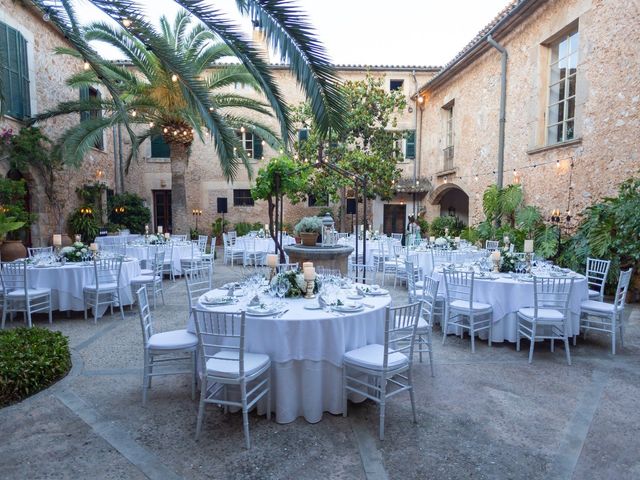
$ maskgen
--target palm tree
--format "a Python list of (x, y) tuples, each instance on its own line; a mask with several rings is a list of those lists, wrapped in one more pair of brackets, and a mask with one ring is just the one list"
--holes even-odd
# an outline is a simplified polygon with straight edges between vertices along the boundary
[[(135, 127), (137, 145), (151, 136), (161, 135), (170, 148), (172, 183), (172, 216), (173, 232), (188, 233), (185, 177), (190, 150), (196, 134), (203, 142), (206, 134), (205, 129), (224, 138), (224, 142), (232, 144), (235, 151), (233, 156), (221, 155), (221, 165), (226, 178), (233, 179), (242, 161), (249, 171), (248, 158), (235, 134), (236, 129), (244, 128), (276, 147), (279, 142), (274, 133), (260, 122), (245, 117), (241, 112), (248, 110), (265, 115), (272, 115), (267, 104), (231, 93), (224, 88), (237, 83), (259, 88), (253, 77), (242, 64), (215, 66), (216, 61), (233, 54), (228, 46), (218, 41), (215, 35), (200, 23), (193, 24), (190, 13), (182, 10), (171, 23), (164, 15), (160, 20), (160, 31), (150, 27), (149, 33), (156, 37), (163, 48), (190, 65), (192, 74), (201, 78), (212, 106), (204, 112), (200, 110), (192, 95), (174, 72), (150, 49), (128, 32), (102, 22), (94, 23), (81, 30), (86, 41), (101, 41), (115, 47), (125, 56), (133, 71), (126, 65), (100, 60), (103, 76), (99, 76), (98, 71), (90, 69), (71, 76), (66, 82), (73, 88), (86, 88), (92, 85), (113, 83), (118, 98), (124, 105), (124, 111), (120, 110), (114, 99), (87, 98), (59, 104), (55, 109), (35, 117), (34, 121), (41, 121), (56, 116), (79, 112), (86, 120), (64, 132), (59, 141), (60, 154), (67, 163), (80, 164), (85, 154), (101, 136), (105, 129), (117, 124), (127, 124)], [(59, 47), (58, 53), (83, 58), (79, 51)]]

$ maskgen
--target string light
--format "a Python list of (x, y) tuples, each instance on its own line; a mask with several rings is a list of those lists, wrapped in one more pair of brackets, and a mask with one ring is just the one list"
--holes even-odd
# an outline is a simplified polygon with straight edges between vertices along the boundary
[(129, 28), (130, 27), (132, 23), (130, 19), (126, 18), (122, 20), (122, 23), (125, 28)]
[(245, 127), (243, 126), (241, 126), (240, 131), (241, 133), (245, 133)]
[(214, 107), (209, 107), (209, 111), (213, 112), (214, 111)]
[(173, 74), (171, 78), (172, 82), (174, 82), (174, 83), (178, 81), (178, 76), (175, 74)]
[(560, 168), (560, 161), (559, 158), (556, 162), (556, 168)]
[(83, 65), (84, 70), (87, 71), (90, 69), (90, 65), (86, 60)]
[(49, 22), (47, 21), (51, 20), (51, 15), (49, 15), (49, 11), (48, 8), (46, 12), (45, 11), (43, 16), (42, 14), (42, 20), (46, 21), (44, 22)]
[(136, 110), (132, 110), (131, 115), (132, 117), (136, 117), (137, 116), (137, 112)]
[[(521, 170), (528, 169), (536, 168), (542, 166), (554, 164), (558, 167), (560, 166), (560, 162), (567, 159), (557, 159), (559, 160), (554, 160), (530, 165), (526, 165), (519, 167)], [(493, 171), (485, 173), (474, 173), (473, 176), (475, 181), (478, 181), (479, 177), (484, 176), (495, 176), (497, 171), (493, 170)], [(514, 176), (520, 177), (521, 173), (522, 172), (518, 172), (518, 169), (514, 169)], [(568, 158), (571, 162), (569, 167), (573, 168), (573, 156)], [(455, 179), (463, 180), (464, 176), (451, 177)], [(431, 176), (429, 180), (433, 181), (433, 176)]]
[(163, 130), (163, 133), (166, 133), (164, 134), (168, 133), (168, 128), (165, 127)]
[(266, 145), (266, 142), (263, 140), (262, 139), (261, 145), (264, 146)]
[(154, 126), (154, 122), (150, 122), (149, 125), (150, 128), (153, 128)]

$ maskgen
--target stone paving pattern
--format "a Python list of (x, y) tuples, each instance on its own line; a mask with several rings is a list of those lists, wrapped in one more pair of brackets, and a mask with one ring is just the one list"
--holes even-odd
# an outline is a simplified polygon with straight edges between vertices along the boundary
[[(527, 351), (515, 352), (515, 345), (478, 342), (476, 354), (471, 354), (468, 338), (450, 337), (442, 348), (439, 327), (434, 328), (436, 378), (430, 378), (428, 363), (414, 363), (418, 424), (412, 424), (408, 394), (395, 397), (388, 404), (384, 442), (377, 440), (378, 407), (370, 401), (350, 405), (348, 418), (325, 413), (322, 421), (312, 425), (301, 419), (283, 426), (254, 413), (250, 415), (252, 450), (244, 449), (240, 413), (227, 414), (209, 405), (200, 441), (194, 441), (197, 400), (191, 401), (187, 375), (155, 378), (146, 409), (141, 403), (142, 341), (137, 311), (127, 311), (126, 321), (106, 315), (95, 325), (76, 312), (70, 318), (58, 313), (51, 328), (68, 335), (73, 351), (74, 368), (63, 381), (31, 398), (1, 410), (0, 477), (4, 479), (79, 478), (104, 479), (172, 478), (201, 479), (372, 479), (395, 478), (412, 479), (509, 478), (640, 479), (640, 449), (638, 403), (640, 396), (640, 307), (630, 308), (625, 345), (617, 356), (611, 356), (608, 337), (592, 334), (572, 348), (573, 366), (567, 366), (561, 345), (552, 355), (547, 346), (536, 348), (533, 365), (527, 365)], [(165, 281), (166, 305), (153, 311), (158, 331), (185, 327), (187, 317), (185, 280)], [(240, 278), (243, 268), (216, 265), (215, 285)], [(406, 289), (392, 289), (395, 304), (406, 302)], [(35, 325), (49, 327), (44, 318), (38, 317)]]

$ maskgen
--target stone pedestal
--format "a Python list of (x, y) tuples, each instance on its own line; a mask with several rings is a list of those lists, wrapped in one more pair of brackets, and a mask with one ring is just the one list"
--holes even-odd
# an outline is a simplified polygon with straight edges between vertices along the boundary
[(322, 267), (330, 269), (340, 270), (343, 276), (348, 275), (348, 258), (354, 249), (353, 247), (344, 245), (323, 247), (319, 245), (310, 247), (299, 245), (291, 245), (283, 247), (289, 258), (290, 263), (298, 262), (301, 267), (304, 262), (313, 262), (315, 268)]

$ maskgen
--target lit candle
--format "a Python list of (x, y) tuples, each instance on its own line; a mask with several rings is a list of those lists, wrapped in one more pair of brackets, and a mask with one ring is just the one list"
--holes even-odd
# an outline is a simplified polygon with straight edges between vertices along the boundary
[(501, 259), (501, 255), (499, 251), (497, 250), (495, 250), (491, 255), (491, 259), (494, 261), (498, 261)]
[(269, 230), (269, 224), (265, 224), (264, 227), (265, 232), (269, 232), (270, 228)]
[(534, 249), (534, 241), (533, 239), (529, 239), (524, 241), (524, 252), (527, 253), (533, 253)]
[(311, 268), (314, 267), (313, 263), (311, 262), (304, 262), (302, 265), (303, 271), (307, 268)]
[(460, 241), (460, 237), (458, 236), (454, 238), (455, 243), (459, 243)]
[(313, 267), (308, 267), (303, 270), (303, 277), (305, 281), (311, 281), (315, 280), (316, 275), (315, 268)]
[(62, 235), (60, 234), (54, 234), (53, 237), (53, 246), (56, 247), (61, 247), (62, 245)]
[(91, 243), (89, 249), (90, 247), (90, 250), (94, 251), (94, 252), (98, 250), (98, 246), (97, 243)]
[(275, 254), (268, 254), (266, 257), (266, 262), (268, 267), (273, 268), (275, 268), (277, 264), (277, 262), (278, 256)]
[(145, 234), (148, 235), (149, 233), (149, 225), (147, 225), (149, 224), (145, 225)]
[(430, 236), (429, 240), (431, 244), (432, 243), (435, 243), (435, 236)]
[(164, 233), (164, 238), (167, 240), (171, 239), (170, 238), (170, 233), (166, 232), (168, 233)]
[(503, 239), (503, 240), (505, 244), (509, 244), (510, 243), (510, 239), (509, 236), (505, 235)]
[(445, 236), (448, 236), (449, 232), (449, 231), (448, 227), (445, 227)]
[(162, 234), (163, 232), (163, 226), (158, 226), (158, 234)]
[(75, 242), (80, 242), (81, 240), (81, 235), (77, 234), (75, 236)]

